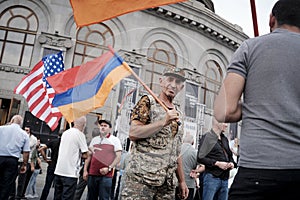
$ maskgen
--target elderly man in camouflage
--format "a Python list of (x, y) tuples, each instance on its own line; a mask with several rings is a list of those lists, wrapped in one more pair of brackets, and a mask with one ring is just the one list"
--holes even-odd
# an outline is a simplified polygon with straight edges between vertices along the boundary
[(156, 102), (152, 96), (148, 95), (143, 96), (134, 108), (131, 117), (131, 124), (129, 136), (133, 144), (131, 155), (129, 162), (125, 169), (126, 173), (124, 185), (121, 196), (123, 200), (134, 200), (141, 199), (146, 200), (151, 199), (160, 200), (171, 200), (175, 199), (175, 189), (178, 184), (180, 191), (180, 195), (183, 200), (188, 197), (188, 189), (185, 182), (181, 159), (179, 156), (182, 142), (183, 130), (183, 125), (179, 126), (177, 121), (181, 119), (181, 115), (177, 108), (173, 103), (173, 98), (184, 88), (185, 75), (183, 70), (176, 68), (167, 68), (159, 80), (161, 91), (158, 98), (170, 109), (166, 112), (160, 104)]

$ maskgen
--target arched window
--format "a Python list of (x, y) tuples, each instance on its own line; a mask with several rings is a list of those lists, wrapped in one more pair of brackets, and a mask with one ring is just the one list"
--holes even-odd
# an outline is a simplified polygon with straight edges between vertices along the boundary
[(208, 60), (205, 64), (205, 81), (203, 87), (202, 85), (201, 99), (202, 103), (206, 105), (206, 108), (211, 109), (213, 109), (213, 105), (215, 97), (216, 96), (219, 89), (220, 88), (223, 77), (223, 74), (220, 66), (216, 61), (212, 60)]
[(113, 33), (109, 27), (102, 23), (98, 24), (96, 24), (88, 26), (83, 27), (79, 29), (76, 35), (76, 43), (74, 56), (73, 61), (73, 66), (81, 65), (81, 64), (91, 60), (101, 55), (107, 51), (108, 51), (108, 45), (114, 46), (115, 44), (114, 34)]
[(3, 11), (0, 15), (0, 63), (4, 63), (8, 64), (21, 66), (25, 67), (29, 67), (31, 60), (35, 40), (39, 24), (38, 19), (34, 12), (30, 9), (22, 6), (15, 6), (7, 9)]
[(150, 65), (146, 67), (145, 81), (148, 86), (155, 92), (159, 91), (159, 78), (166, 67), (175, 67), (177, 64), (177, 55), (175, 49), (170, 44), (165, 41), (160, 40), (156, 40), (158, 41), (153, 42), (148, 49), (147, 54), (147, 58), (149, 62), (150, 60)]

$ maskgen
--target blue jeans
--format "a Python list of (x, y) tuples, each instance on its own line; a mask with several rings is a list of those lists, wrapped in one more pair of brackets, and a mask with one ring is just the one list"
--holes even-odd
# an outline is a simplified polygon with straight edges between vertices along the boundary
[(112, 178), (100, 176), (89, 176), (88, 179), (88, 196), (87, 200), (98, 200), (98, 195), (100, 200), (109, 200), (110, 198), (111, 189), (112, 185)]
[(54, 175), (55, 168), (52, 168), (48, 166), (47, 171), (46, 180), (45, 178), (45, 183), (42, 193), (40, 200), (47, 200), (48, 195), (52, 184), (54, 180), (55, 174)]
[(37, 195), (36, 190), (36, 180), (38, 173), (39, 175), (40, 169), (35, 169), (33, 173), (32, 174), (27, 187), (26, 191), (25, 196), (27, 195), (31, 195), (33, 196)]
[(76, 189), (77, 182), (77, 178), (55, 175), (55, 193), (54, 191), (55, 200), (73, 200)]
[(203, 192), (202, 199), (205, 200), (227, 200), (228, 198), (228, 180), (223, 180), (219, 178), (215, 177), (211, 174), (206, 172), (204, 172), (203, 177)]

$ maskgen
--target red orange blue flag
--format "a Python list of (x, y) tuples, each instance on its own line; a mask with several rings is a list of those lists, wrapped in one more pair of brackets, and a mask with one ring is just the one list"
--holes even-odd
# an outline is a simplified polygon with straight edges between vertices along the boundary
[(119, 81), (127, 76), (131, 75), (131, 68), (125, 63), (121, 57), (111, 50), (110, 51), (97, 58), (82, 65), (66, 70), (59, 74), (47, 78), (48, 83), (52, 86), (56, 93), (52, 103), (53, 106), (57, 107), (69, 123), (80, 117), (94, 110), (103, 106), (111, 90)]
[(181, 2), (186, 0), (70, 0), (73, 9), (74, 17), (76, 23), (78, 27), (86, 26), (92, 24), (98, 23), (118, 16), (135, 11), (142, 10), (159, 6), (163, 5), (176, 3)]

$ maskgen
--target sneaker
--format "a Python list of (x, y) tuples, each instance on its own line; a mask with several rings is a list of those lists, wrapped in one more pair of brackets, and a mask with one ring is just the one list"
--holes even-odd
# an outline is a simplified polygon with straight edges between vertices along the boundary
[(35, 198), (30, 194), (24, 196), (27, 198)]
[(38, 194), (34, 194), (33, 197), (34, 198), (38, 198), (39, 197)]

